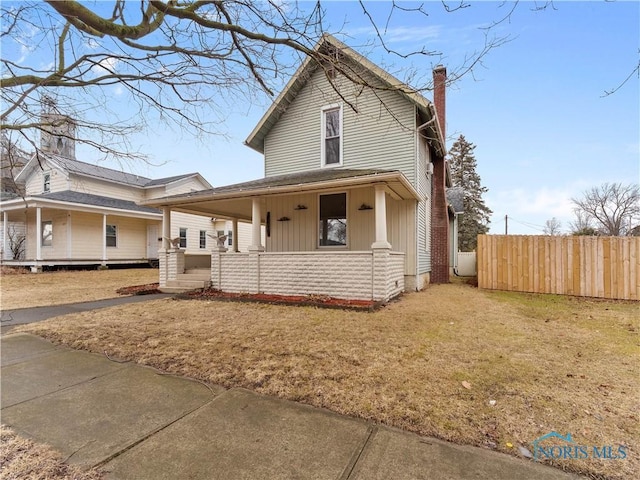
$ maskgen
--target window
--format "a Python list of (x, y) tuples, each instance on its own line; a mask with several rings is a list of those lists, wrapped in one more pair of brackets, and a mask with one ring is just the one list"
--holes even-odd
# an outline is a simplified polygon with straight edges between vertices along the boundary
[(319, 246), (346, 246), (347, 242), (346, 193), (320, 195), (319, 224)]
[(233, 232), (230, 230), (227, 235), (229, 236), (227, 238), (228, 246), (233, 246)]
[(53, 230), (52, 221), (44, 221), (41, 223), (42, 233), (41, 246), (52, 246), (52, 238)]
[(109, 247), (117, 247), (117, 226), (115, 225), (106, 225), (106, 234), (105, 238), (106, 246)]
[(204, 249), (206, 248), (206, 231), (204, 230), (200, 230), (199, 235), (199, 248)]
[(342, 163), (342, 110), (340, 106), (332, 106), (322, 110), (322, 162), (323, 166), (338, 165)]
[(187, 229), (185, 228), (180, 228), (179, 231), (179, 247), (182, 248), (186, 248), (187, 246)]
[(44, 173), (43, 176), (43, 192), (45, 193), (50, 192), (51, 173)]

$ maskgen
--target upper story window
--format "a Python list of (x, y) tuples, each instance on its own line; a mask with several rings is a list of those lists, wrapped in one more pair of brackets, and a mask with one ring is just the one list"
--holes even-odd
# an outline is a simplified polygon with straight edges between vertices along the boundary
[(204, 230), (200, 230), (199, 235), (199, 248), (201, 249), (205, 249), (206, 247), (206, 231)]
[(48, 172), (43, 174), (43, 192), (46, 193), (50, 192), (51, 184), (51, 174)]
[(187, 229), (185, 228), (179, 228), (179, 248), (186, 248), (187, 246)]
[(322, 109), (322, 166), (330, 166), (342, 164), (342, 107), (339, 105), (332, 105)]

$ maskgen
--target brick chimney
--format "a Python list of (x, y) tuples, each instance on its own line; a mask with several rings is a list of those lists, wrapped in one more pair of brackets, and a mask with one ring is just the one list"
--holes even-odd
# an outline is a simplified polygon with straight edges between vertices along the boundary
[(433, 98), (438, 120), (441, 130), (443, 138), (443, 142), (446, 143), (446, 84), (447, 74), (446, 67), (439, 65), (433, 69), (433, 82), (434, 94)]
[[(445, 158), (434, 152), (433, 161), (434, 168), (432, 180), (431, 247), (431, 262), (432, 266), (430, 283), (449, 283), (449, 221), (446, 194), (446, 165)], [(439, 65), (433, 69), (434, 89), (434, 105), (436, 109), (436, 114), (442, 135), (443, 148), (445, 148), (446, 138), (445, 128), (446, 124), (445, 108), (446, 70), (445, 66)]]

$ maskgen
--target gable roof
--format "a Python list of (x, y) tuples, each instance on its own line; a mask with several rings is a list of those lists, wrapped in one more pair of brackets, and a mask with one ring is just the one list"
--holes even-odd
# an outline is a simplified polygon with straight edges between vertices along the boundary
[[(140, 188), (147, 188), (167, 185), (174, 182), (187, 178), (199, 176), (205, 186), (212, 187), (207, 181), (196, 172), (157, 179), (153, 179), (146, 177), (101, 166), (76, 160), (57, 154), (46, 152), (41, 152), (38, 154), (59, 168), (73, 174), (85, 176)], [(35, 154), (24, 168), (18, 175), (19, 176), (33, 168), (38, 162), (37, 155)]]
[[(319, 52), (329, 49), (336, 49), (352, 63), (359, 65), (375, 77), (387, 88), (393, 89), (416, 106), (422, 118), (435, 119), (432, 129), (437, 143), (436, 147), (441, 153), (445, 151), (442, 133), (437, 118), (434, 105), (414, 89), (410, 87), (334, 37), (325, 33), (314, 47), (314, 52)], [(268, 133), (305, 85), (310, 77), (320, 66), (317, 59), (307, 56), (304, 61), (275, 100), (245, 141), (245, 144), (260, 153), (264, 153), (264, 140)]]

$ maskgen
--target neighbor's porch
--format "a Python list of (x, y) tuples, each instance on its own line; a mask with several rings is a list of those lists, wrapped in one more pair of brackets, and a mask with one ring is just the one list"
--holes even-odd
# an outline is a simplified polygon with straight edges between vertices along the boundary
[[(202, 277), (203, 269), (190, 270), (195, 261), (181, 249), (172, 247), (167, 241), (160, 253), (160, 288), (170, 291), (177, 287), (194, 288), (208, 286), (231, 293), (261, 293), (279, 295), (317, 295), (348, 299), (387, 301), (405, 290), (405, 276), (415, 274), (415, 199), (403, 183), (400, 189), (396, 174), (395, 183), (368, 179), (346, 185), (342, 182), (333, 182), (321, 189), (311, 189), (308, 184), (292, 186), (291, 191), (257, 195), (256, 190), (242, 188), (243, 195), (232, 198), (211, 194), (203, 199), (201, 194), (183, 196), (183, 202), (163, 206), (163, 235), (168, 241), (172, 209), (233, 219), (233, 236), (237, 236), (238, 221), (250, 221), (252, 236), (249, 252), (230, 251), (223, 246), (212, 249), (209, 271)], [(391, 239), (401, 247), (392, 250)]]

